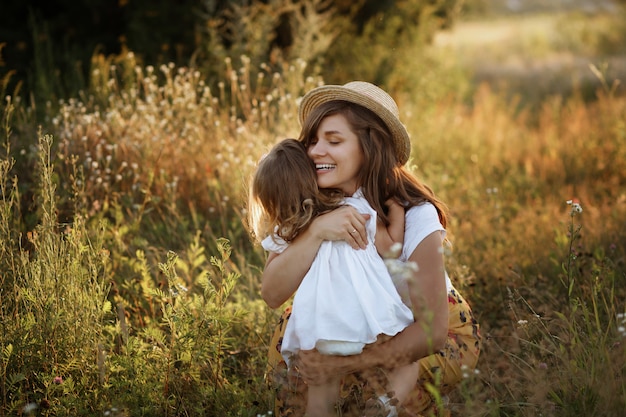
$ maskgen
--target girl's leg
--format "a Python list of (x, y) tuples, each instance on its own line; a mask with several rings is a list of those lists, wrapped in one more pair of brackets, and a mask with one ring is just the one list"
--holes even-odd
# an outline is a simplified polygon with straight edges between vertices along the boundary
[(306, 417), (332, 417), (336, 416), (336, 411), (335, 407), (339, 397), (339, 378), (322, 385), (309, 385), (308, 392), (308, 399), (306, 409)]
[(408, 397), (410, 393), (415, 387), (418, 380), (420, 367), (418, 362), (411, 363), (412, 364), (397, 368), (388, 374), (388, 393), (393, 394), (393, 398), (397, 399), (401, 405)]
[(415, 389), (419, 375), (420, 365), (416, 362), (409, 365), (397, 368), (386, 374), (386, 393), (381, 394), (376, 398), (370, 400), (366, 403), (365, 414), (366, 417), (373, 416), (398, 417), (398, 408), (409, 396), (412, 390)]

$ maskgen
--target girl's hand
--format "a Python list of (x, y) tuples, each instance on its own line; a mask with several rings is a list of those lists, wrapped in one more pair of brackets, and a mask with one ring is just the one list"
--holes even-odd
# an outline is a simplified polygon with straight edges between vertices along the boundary
[(384, 202), (386, 206), (389, 210), (389, 212), (393, 211), (395, 213), (400, 213), (404, 216), (404, 208), (396, 199), (392, 198), (389, 199)]
[(367, 246), (368, 240), (367, 241), (366, 222), (371, 217), (367, 214), (361, 214), (353, 207), (346, 205), (319, 216), (314, 220), (310, 227), (320, 240), (336, 241), (341, 240), (345, 241), (355, 249), (363, 249)]

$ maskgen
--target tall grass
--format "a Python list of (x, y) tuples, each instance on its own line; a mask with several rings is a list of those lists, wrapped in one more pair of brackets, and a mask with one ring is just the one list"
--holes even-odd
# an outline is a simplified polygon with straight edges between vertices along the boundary
[[(269, 132), (258, 136), (258, 142), (245, 139), (257, 126), (274, 117), (285, 92), (278, 83), (289, 78), (272, 77), (272, 88), (253, 104), (233, 70), (227, 67), (236, 90), (222, 91), (220, 99), (211, 97), (197, 77), (181, 70), (176, 77), (168, 77), (170, 68), (164, 68), (164, 87), (148, 77), (131, 80), (145, 89), (139, 94), (127, 80), (123, 89), (106, 92), (111, 104), (101, 112), (94, 94), (87, 103), (75, 99), (61, 105), (61, 113), (50, 120), (60, 142), (54, 148), (52, 135), (40, 134), (37, 147), (26, 146), (17, 153), (27, 161), (36, 156), (32, 173), (14, 171), (12, 117), (15, 110), (10, 100), (5, 110), (6, 155), (2, 162), (2, 264), (6, 267), (2, 276), (2, 414), (81, 415), (107, 414), (134, 415), (249, 415), (270, 409), (269, 393), (264, 387), (262, 367), (270, 314), (256, 294), (255, 271), (243, 261), (260, 257), (251, 248), (240, 220), (242, 186), (246, 183), (241, 168), (253, 163), (249, 147), (274, 140)], [(20, 193), (20, 178), (28, 180), (30, 205)], [(32, 230), (27, 230), (21, 208), (29, 208)], [(232, 258), (232, 245), (226, 236), (251, 253), (246, 255), (241, 248)], [(248, 112), (245, 124), (237, 113)], [(234, 134), (242, 141), (227, 143)], [(201, 187), (197, 193), (184, 187)], [(116, 87), (111, 76), (107, 87)], [(157, 167), (163, 154), (163, 168)], [(199, 136), (185, 133), (193, 129)], [(179, 114), (188, 121), (176, 120)]]
[[(264, 64), (257, 68), (244, 56), (223, 61), (221, 83), (211, 91), (198, 71), (183, 66), (141, 67), (130, 52), (119, 57), (94, 57), (91, 88), (74, 99), (59, 102), (59, 112), (50, 111), (39, 133), (28, 106), (9, 97), (3, 104), (4, 151), (0, 163), (0, 326), (0, 390), (2, 394), (0, 415), (249, 416), (269, 413), (273, 398), (263, 379), (270, 332), (278, 313), (268, 310), (259, 297), (259, 282), (265, 254), (250, 242), (243, 222), (248, 178), (260, 156), (279, 138), (297, 136), (296, 99), (322, 81), (297, 60), (273, 74)], [(416, 76), (403, 67), (389, 77), (414, 144), (410, 166), (447, 201), (451, 209), (449, 273), (473, 306), (486, 341), (477, 372), (469, 372), (449, 401), (456, 414), (478, 416), (619, 416), (626, 405), (625, 361), (626, 203), (626, 99), (606, 81), (591, 102), (579, 95), (546, 97), (536, 108), (525, 108), (483, 85), (471, 92), (468, 80), (454, 64), (428, 51), (410, 51), (407, 67), (422, 68), (410, 89), (401, 86)]]

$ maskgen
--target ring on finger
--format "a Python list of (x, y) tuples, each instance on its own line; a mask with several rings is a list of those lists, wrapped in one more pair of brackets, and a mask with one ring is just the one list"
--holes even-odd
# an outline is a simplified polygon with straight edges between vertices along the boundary
[(358, 230), (354, 229), (348, 233), (353, 234)]

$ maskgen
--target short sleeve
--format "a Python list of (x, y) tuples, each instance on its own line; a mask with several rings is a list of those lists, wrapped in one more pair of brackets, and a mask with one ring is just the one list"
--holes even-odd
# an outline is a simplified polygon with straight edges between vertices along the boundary
[(267, 251), (277, 253), (281, 253), (288, 247), (288, 243), (284, 241), (281, 237), (276, 235), (272, 236), (267, 236), (261, 243), (262, 247)]
[(436, 231), (441, 231), (444, 238), (446, 232), (439, 219), (438, 213), (434, 205), (430, 203), (425, 203), (420, 205), (411, 207), (405, 214), (405, 232), (403, 249), (399, 259), (406, 262), (422, 240), (431, 234)]

